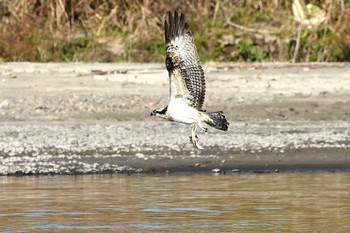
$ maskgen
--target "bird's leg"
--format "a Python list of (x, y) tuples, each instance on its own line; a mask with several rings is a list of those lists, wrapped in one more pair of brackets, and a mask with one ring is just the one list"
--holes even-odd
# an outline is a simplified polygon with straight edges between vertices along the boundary
[(203, 130), (205, 132), (209, 131), (208, 130), (208, 128), (204, 127), (202, 123), (200, 121), (199, 124), (198, 124), (202, 131)]
[(196, 131), (197, 125), (195, 124), (194, 123), (191, 127), (191, 133), (190, 138), (193, 145), (195, 146), (195, 141), (198, 140), (198, 136), (195, 131)]
[(204, 148), (200, 146), (198, 142), (198, 136), (195, 131), (196, 131), (197, 127), (197, 124), (193, 124), (191, 127), (191, 135), (189, 136), (192, 143), (195, 148), (200, 150)]

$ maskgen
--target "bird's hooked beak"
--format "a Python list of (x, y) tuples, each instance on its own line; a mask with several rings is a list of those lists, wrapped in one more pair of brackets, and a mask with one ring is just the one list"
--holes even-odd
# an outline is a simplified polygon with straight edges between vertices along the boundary
[(150, 114), (150, 116), (156, 116), (157, 112), (157, 110), (153, 110)]
[(154, 116), (161, 117), (165, 118), (166, 116), (167, 107), (163, 108), (161, 108), (153, 110), (150, 114), (150, 116)]

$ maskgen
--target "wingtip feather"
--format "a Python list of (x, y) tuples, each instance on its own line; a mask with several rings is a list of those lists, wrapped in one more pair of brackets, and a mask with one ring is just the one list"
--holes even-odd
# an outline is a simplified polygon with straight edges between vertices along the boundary
[(183, 12), (180, 12), (180, 15), (176, 9), (173, 14), (171, 11), (168, 11), (168, 21), (165, 21), (165, 29), (166, 43), (167, 43), (175, 37), (186, 33), (190, 33), (189, 26), (190, 25), (186, 22), (185, 15)]

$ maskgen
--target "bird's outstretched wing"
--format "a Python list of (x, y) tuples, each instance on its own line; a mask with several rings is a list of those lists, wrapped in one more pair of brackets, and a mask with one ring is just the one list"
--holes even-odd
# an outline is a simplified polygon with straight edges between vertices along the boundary
[(199, 110), (202, 110), (205, 97), (205, 78), (203, 69), (200, 64), (199, 58), (189, 26), (186, 21), (183, 13), (179, 16), (175, 10), (174, 17), (169, 11), (169, 16), (168, 23), (166, 20), (164, 26), (165, 32), (166, 54), (166, 66), (169, 73), (170, 85), (170, 98), (175, 98), (180, 97), (185, 98), (189, 101), (189, 105)]

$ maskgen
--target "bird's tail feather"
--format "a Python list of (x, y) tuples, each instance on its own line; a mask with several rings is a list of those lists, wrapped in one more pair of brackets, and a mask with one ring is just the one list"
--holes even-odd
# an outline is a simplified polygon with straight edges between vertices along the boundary
[(206, 120), (205, 123), (215, 128), (223, 131), (227, 131), (228, 130), (229, 122), (227, 121), (225, 116), (222, 111), (217, 111), (219, 112), (205, 112), (205, 114), (212, 120)]

